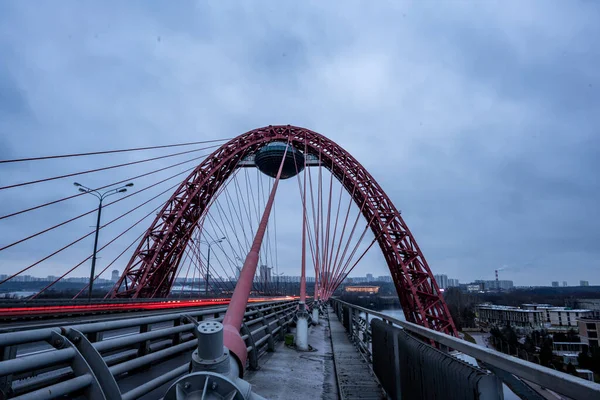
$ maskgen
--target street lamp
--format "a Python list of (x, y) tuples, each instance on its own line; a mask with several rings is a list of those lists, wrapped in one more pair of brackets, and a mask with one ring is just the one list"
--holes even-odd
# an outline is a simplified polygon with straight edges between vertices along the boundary
[(133, 183), (129, 183), (117, 188), (108, 190), (102, 193), (94, 189), (91, 189), (79, 183), (73, 182), (80, 192), (93, 195), (99, 199), (99, 203), (97, 217), (97, 223), (95, 233), (95, 237), (91, 269), (89, 284), (88, 299), (91, 302), (92, 291), (94, 278), (98, 240), (101, 217), (102, 203), (105, 198), (115, 194), (127, 192), (127, 187), (135, 186)]
[(235, 280), (237, 286), (241, 272), (244, 262), (245, 261), (240, 258), (241, 257), (235, 256), (235, 260), (240, 262), (242, 266), (236, 266), (236, 278)]
[(210, 264), (211, 246), (214, 244), (219, 243), (226, 239), (225, 235), (224, 237), (221, 238), (217, 240), (209, 241), (202, 241), (201, 239), (200, 243), (204, 243), (204, 244), (208, 245), (207, 266), (206, 278), (205, 283), (205, 292), (206, 296), (208, 294), (208, 290), (209, 274)]

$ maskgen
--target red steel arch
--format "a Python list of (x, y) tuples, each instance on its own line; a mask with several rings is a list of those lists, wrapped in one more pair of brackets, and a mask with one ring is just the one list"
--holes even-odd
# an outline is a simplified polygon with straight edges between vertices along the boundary
[(321, 157), (322, 163), (340, 181), (359, 207), (364, 204), (362, 212), (376, 238), (386, 260), (407, 320), (438, 331), (455, 334), (456, 330), (448, 309), (426, 261), (411, 233), (400, 214), (386, 194), (364, 167), (351, 155), (330, 139), (307, 129), (287, 125), (283, 126), (270, 126), (249, 131), (231, 140), (205, 159), (183, 182), (165, 205), (143, 237), (123, 274), (111, 293), (111, 297), (167, 297), (174, 280), (179, 263), (193, 231), (209, 207), (218, 190), (237, 167), (239, 161), (271, 141), (288, 141), (299, 149)]

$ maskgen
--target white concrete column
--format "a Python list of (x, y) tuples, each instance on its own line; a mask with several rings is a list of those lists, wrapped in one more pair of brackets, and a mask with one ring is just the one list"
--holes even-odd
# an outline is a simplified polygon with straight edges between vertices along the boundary
[(296, 332), (295, 340), (296, 348), (302, 351), (308, 351), (309, 347), (308, 342), (308, 315), (306, 311), (305, 304), (301, 302), (297, 313)]
[(317, 306), (313, 306), (312, 315), (312, 323), (315, 325), (319, 324), (319, 310)]
[(306, 315), (299, 315), (296, 324), (296, 346), (299, 350), (303, 351), (307, 351), (309, 349), (308, 344), (308, 320)]

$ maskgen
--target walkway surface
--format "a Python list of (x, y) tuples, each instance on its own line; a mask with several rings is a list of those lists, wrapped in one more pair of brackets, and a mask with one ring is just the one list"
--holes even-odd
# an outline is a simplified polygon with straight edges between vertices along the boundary
[[(328, 309), (329, 317), (322, 317), (319, 325), (309, 328), (309, 344), (314, 351), (302, 352), (286, 346), (281, 341), (276, 345), (275, 352), (265, 354), (260, 360), (260, 369), (256, 371), (248, 371), (244, 378), (253, 385), (253, 391), (270, 400), (287, 399), (335, 400), (340, 399), (382, 399), (386, 398), (366, 362), (349, 339), (344, 328), (331, 308)], [(338, 388), (342, 390), (342, 396), (338, 398)], [(339, 387), (336, 378), (336, 371), (339, 381)]]
[(337, 389), (333, 361), (331, 343), (328, 326), (325, 319), (322, 324), (309, 328), (309, 344), (315, 351), (301, 352), (287, 346), (282, 342), (277, 342), (274, 352), (263, 355), (259, 361), (259, 371), (248, 371), (244, 378), (253, 386), (253, 391), (269, 400), (287, 399), (337, 400)]

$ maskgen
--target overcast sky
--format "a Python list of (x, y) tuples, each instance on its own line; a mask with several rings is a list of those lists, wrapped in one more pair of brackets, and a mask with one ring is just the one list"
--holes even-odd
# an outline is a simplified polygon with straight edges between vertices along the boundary
[[(593, 1), (475, 2), (341, 2), (75, 1), (0, 1), (0, 159), (226, 138), (269, 124), (290, 124), (306, 127), (337, 141), (368, 169), (401, 211), (433, 270), (462, 280), (493, 279), (493, 269), (504, 266), (500, 279), (513, 279), (516, 285), (549, 285), (552, 280), (600, 284), (600, 110), (600, 5)], [(0, 221), (0, 246), (95, 207), (94, 200), (81, 198), (33, 213)], [(0, 273), (11, 273), (86, 232), (96, 221), (92, 214), (57, 235), (50, 234), (0, 253)], [(148, 156), (131, 154), (112, 158), (0, 166), (0, 186)], [(74, 193), (71, 179), (26, 188), (0, 191), (0, 215)], [(60, 273), (90, 252), (91, 237), (30, 273), (41, 276)], [(356, 275), (387, 273), (382, 257), (372, 253), (356, 268)], [(92, 187), (152, 169), (148, 166), (114, 174), (81, 178)], [(297, 246), (298, 234), (282, 234), (280, 240), (285, 249)], [(297, 274), (298, 255), (291, 255), (282, 272)], [(282, 231), (297, 229), (294, 221), (280, 221)], [(285, 208), (290, 194), (279, 196), (278, 207)], [(87, 263), (77, 276), (87, 275)]]

